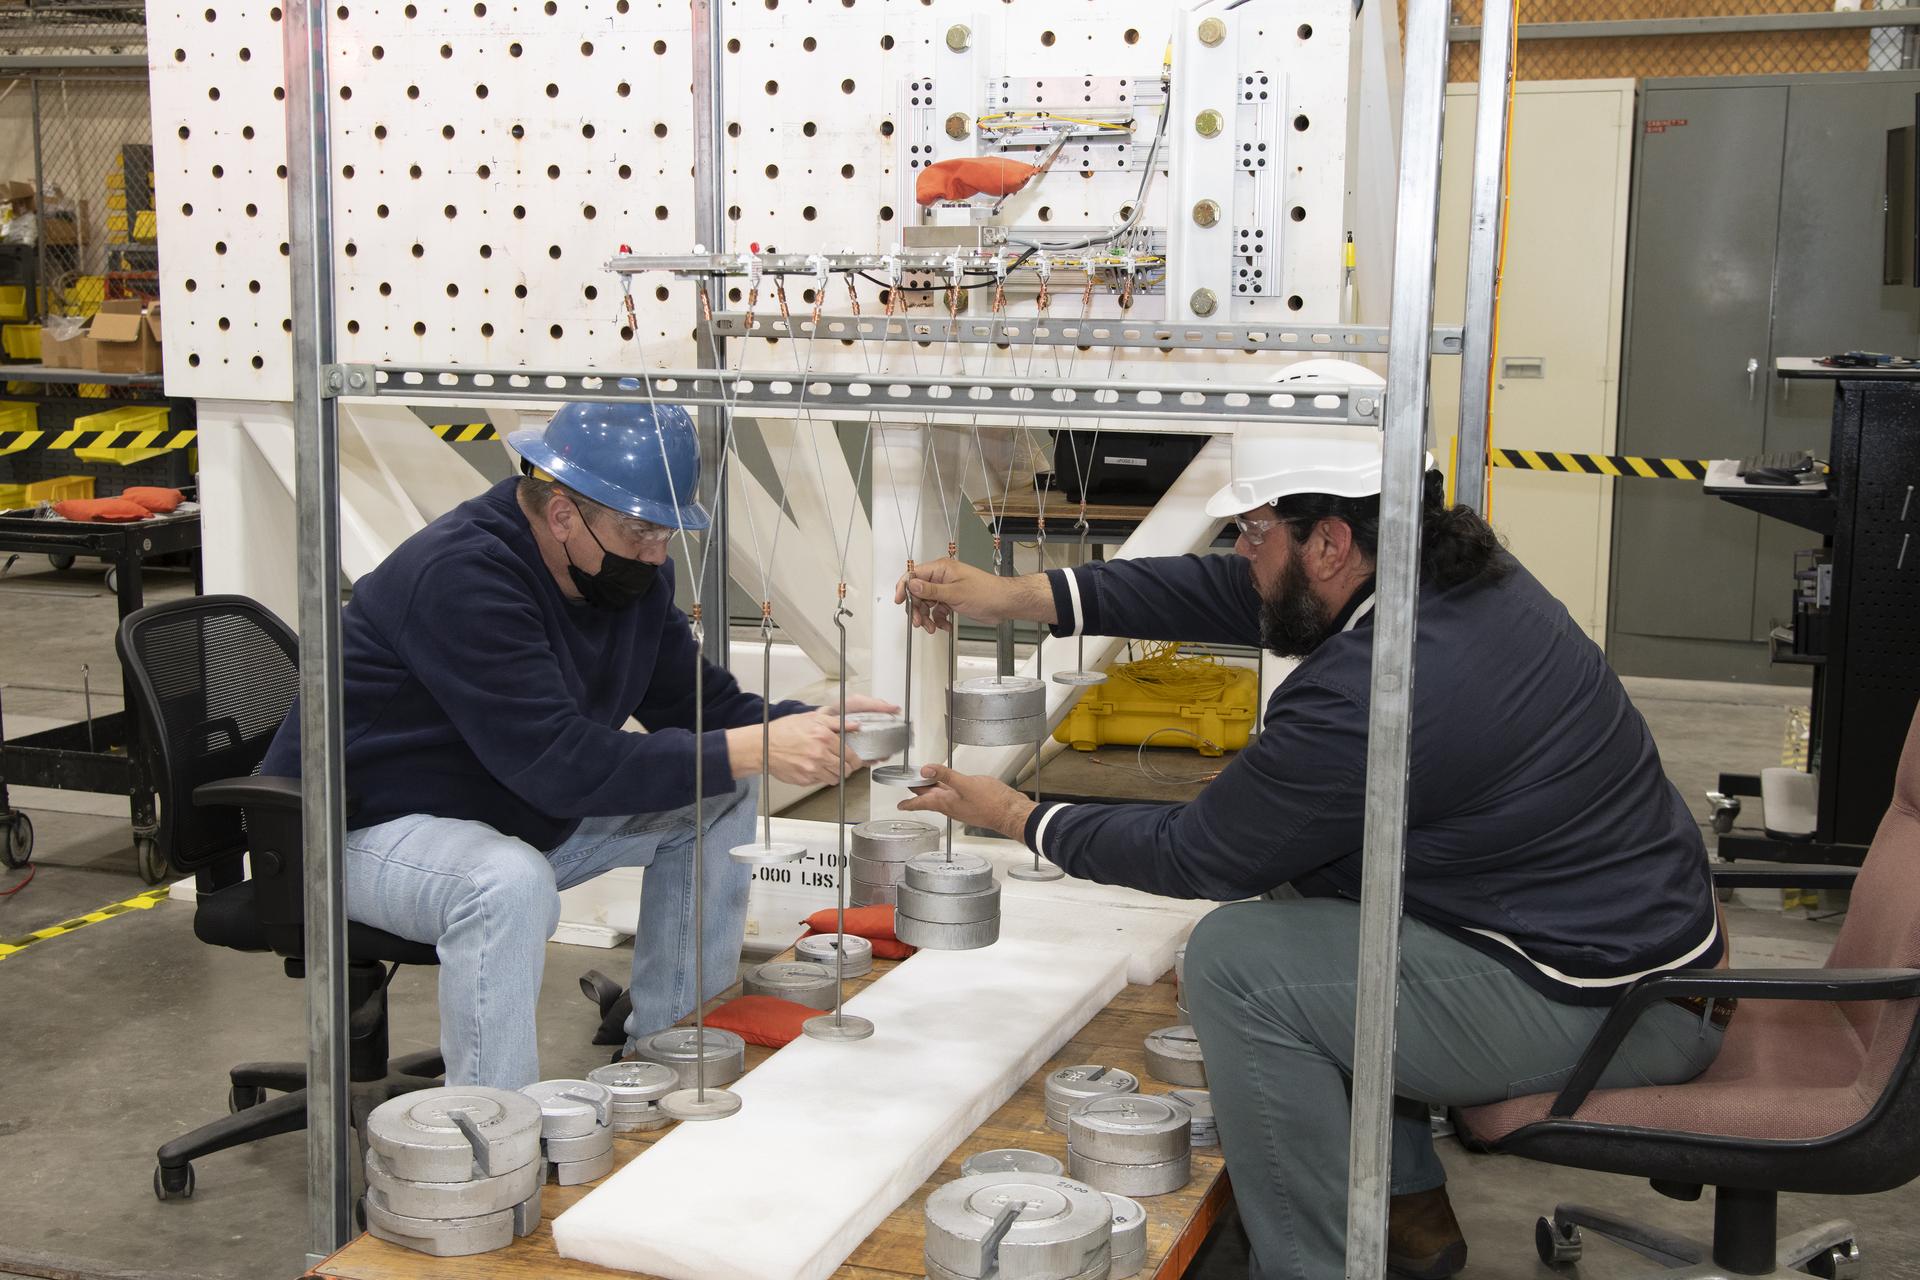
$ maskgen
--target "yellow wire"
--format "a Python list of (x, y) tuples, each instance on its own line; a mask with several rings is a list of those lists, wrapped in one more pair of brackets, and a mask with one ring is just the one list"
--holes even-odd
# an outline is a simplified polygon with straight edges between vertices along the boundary
[(1209, 653), (1193, 654), (1184, 653), (1180, 642), (1157, 642), (1145, 646), (1146, 656), (1130, 662), (1114, 665), (1110, 672), (1172, 699), (1197, 701), (1216, 696), (1227, 688), (1232, 678), (1232, 670), (1217, 655)]

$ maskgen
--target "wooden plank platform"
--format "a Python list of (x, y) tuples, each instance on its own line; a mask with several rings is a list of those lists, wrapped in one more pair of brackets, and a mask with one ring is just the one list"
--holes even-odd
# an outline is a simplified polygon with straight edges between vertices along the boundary
[[(923, 1276), (924, 1200), (932, 1189), (959, 1176), (960, 1161), (977, 1151), (1020, 1146), (1050, 1154), (1066, 1163), (1066, 1138), (1045, 1125), (1044, 1080), (1061, 1066), (1094, 1061), (1130, 1070), (1142, 1081), (1144, 1092), (1166, 1092), (1172, 1087), (1153, 1080), (1147, 1075), (1142, 1041), (1151, 1031), (1178, 1022), (1171, 977), (1149, 987), (1129, 986), (1119, 994), (945, 1161), (935, 1175), (887, 1218), (834, 1274), (842, 1280), (892, 1280)], [(493, 1253), (454, 1259), (432, 1258), (363, 1234), (310, 1272), (310, 1280), (599, 1280), (637, 1275), (559, 1257), (553, 1245), (550, 1221), (593, 1188), (547, 1186), (543, 1199), (545, 1222), (531, 1235)], [(1171, 1280), (1184, 1274), (1231, 1193), (1218, 1147), (1194, 1151), (1192, 1181), (1179, 1192), (1141, 1200), (1148, 1213), (1148, 1254), (1141, 1276)], [(622, 1167), (669, 1129), (616, 1137), (616, 1167)], [(849, 994), (882, 976), (895, 962), (877, 961), (872, 975), (848, 981)], [(750, 1071), (774, 1051), (748, 1045)]]

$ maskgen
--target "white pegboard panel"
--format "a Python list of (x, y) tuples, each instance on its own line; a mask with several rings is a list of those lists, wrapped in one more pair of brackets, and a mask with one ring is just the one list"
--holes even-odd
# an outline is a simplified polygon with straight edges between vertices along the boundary
[[(625, 335), (617, 282), (601, 265), (624, 242), (638, 251), (686, 251), (693, 243), (691, 55), (685, 0), (456, 0), (452, 3), (345, 0), (329, 20), (338, 337), (342, 360), (578, 368), (692, 364), (693, 286), (661, 276), (636, 283), (639, 347)], [(731, 0), (722, 10), (727, 46), (727, 250), (755, 242), (788, 250), (890, 247), (909, 215), (897, 166), (904, 86), (942, 66), (947, 28), (963, 22), (980, 34), (973, 75), (1133, 77), (1157, 83), (1175, 12), (1165, 0), (1113, 0), (1069, 7), (1053, 0)], [(156, 166), (167, 198), (160, 205), (169, 390), (205, 398), (285, 400), (290, 397), (280, 13), (261, 0), (149, 6)], [(1018, 222), (1109, 226), (1138, 176), (1131, 171), (1050, 178), (1007, 205)], [(1286, 80), (1298, 108), (1344, 117), (1347, 96), (1345, 0), (1304, 0), (1327, 17), (1312, 73)], [(1338, 320), (1338, 216), (1287, 240), (1282, 274), (1316, 282), (1299, 320)], [(1313, 184), (1334, 207), (1343, 199), (1342, 127), (1326, 129), (1331, 158), (1301, 159), (1289, 181)], [(1179, 356), (1126, 359), (1114, 375), (1144, 374)], [(1147, 220), (1162, 223), (1171, 185), (1158, 181)], [(821, 347), (817, 360), (858, 363), (867, 353)], [(1140, 298), (1134, 315), (1159, 315), (1160, 298)], [(804, 312), (807, 286), (795, 280), (790, 303)], [(787, 352), (754, 352), (754, 361), (786, 360)], [(877, 286), (861, 285), (868, 306), (877, 306)], [(844, 311), (843, 287), (827, 306)]]

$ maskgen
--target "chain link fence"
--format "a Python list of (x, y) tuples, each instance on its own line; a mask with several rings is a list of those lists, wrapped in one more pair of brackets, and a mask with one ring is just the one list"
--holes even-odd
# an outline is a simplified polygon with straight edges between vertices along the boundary
[[(1837, 12), (1831, 0), (1523, 0), (1518, 9), (1523, 36), (1514, 68), (1518, 78), (1529, 80), (1731, 76), (1888, 71), (1916, 66), (1916, 26), (1902, 25), (1918, 13), (1903, 0), (1879, 0), (1865, 13)], [(1478, 39), (1464, 39), (1451, 46), (1449, 78), (1454, 81), (1477, 81), (1479, 61)], [(1485, 0), (1455, 0), (1451, 11), (1454, 27), (1479, 28)], [(1606, 24), (1542, 39), (1544, 25)], [(1899, 16), (1885, 27), (1872, 24), (1873, 11), (1896, 10)]]

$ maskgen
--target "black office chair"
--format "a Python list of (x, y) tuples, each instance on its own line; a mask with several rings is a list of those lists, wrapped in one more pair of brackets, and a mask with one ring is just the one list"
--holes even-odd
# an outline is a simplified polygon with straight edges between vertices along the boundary
[[(304, 977), (303, 896), (300, 790), (298, 779), (251, 776), (298, 692), (297, 640), (286, 626), (252, 599), (230, 595), (200, 597), (143, 608), (122, 620), (116, 645), (149, 734), (160, 807), (159, 845), (173, 866), (196, 875), (195, 935), (208, 944), (282, 955), (287, 976)], [(351, 1081), (353, 1123), (360, 1128), (368, 1111), (390, 1097), (434, 1084), (444, 1068), (439, 1053), (420, 1053), (388, 1062), (387, 985), (399, 964), (437, 964), (435, 948), (353, 922), (348, 934)], [(153, 1189), (161, 1201), (191, 1197), (194, 1187), (193, 1158), (306, 1127), (304, 1062), (245, 1063), (230, 1069), (229, 1114), (159, 1147)], [(251, 853), (251, 878), (243, 878), (243, 858)]]

